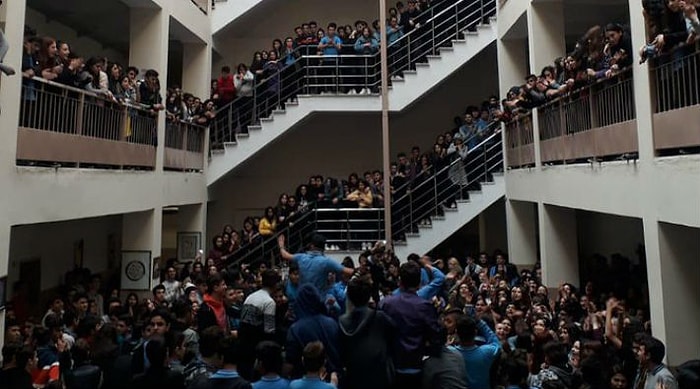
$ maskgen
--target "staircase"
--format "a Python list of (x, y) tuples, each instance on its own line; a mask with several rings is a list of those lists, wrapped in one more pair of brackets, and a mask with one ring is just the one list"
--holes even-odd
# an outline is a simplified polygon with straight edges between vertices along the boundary
[[(328, 69), (316, 65), (322, 57), (310, 55), (299, 58), (295, 69), (285, 69), (266, 79), (254, 89), (254, 96), (244, 101), (234, 101), (230, 107), (225, 107), (210, 128), (212, 152), (207, 174), (207, 182), (210, 186), (310, 115), (321, 112), (379, 112), (381, 108), (380, 94), (349, 95), (337, 93), (326, 95), (315, 94), (320, 88), (314, 87), (315, 83), (323, 78), (317, 75)], [(388, 48), (393, 54), (390, 58), (390, 72), (392, 79), (389, 91), (390, 111), (401, 112), (453, 73), (497, 39), (496, 24), (489, 15), (495, 14), (496, 0), (487, 0), (482, 7), (474, 8), (475, 0), (460, 0), (439, 12), (435, 11), (431, 18), (426, 21), (421, 29), (416, 29)], [(378, 92), (379, 80), (377, 55), (371, 56), (349, 56), (348, 60), (364, 62), (361, 75), (347, 78), (337, 77), (334, 83), (321, 85), (333, 87), (337, 90), (361, 89)], [(345, 59), (342, 55), (335, 70), (338, 75)], [(485, 19), (492, 22), (482, 24)]]
[[(449, 237), (505, 195), (505, 180), (503, 172), (502, 134), (498, 123), (491, 127), (492, 133), (460, 158), (455, 157), (452, 162), (422, 177), (418, 176), (398, 189), (391, 204), (392, 222), (392, 234), (394, 238), (394, 251), (398, 258), (404, 262), (410, 253), (427, 254)], [(338, 209), (311, 209), (299, 215), (288, 225), (269, 238), (262, 240), (252, 247), (242, 249), (231, 258), (229, 266), (264, 260), (274, 264), (279, 262), (279, 252), (276, 238), (281, 234), (285, 235), (288, 249), (293, 252), (302, 251), (307, 237), (311, 233), (321, 231), (331, 245), (345, 242), (344, 235), (348, 241), (373, 243), (383, 235), (383, 209), (348, 210)], [(348, 245), (339, 250), (326, 250), (325, 255), (341, 262), (347, 255), (355, 258), (362, 252), (357, 249), (359, 245)], [(366, 220), (361, 220), (357, 215), (333, 218), (339, 228), (335, 230), (328, 230), (329, 217), (322, 215), (329, 212), (342, 214), (350, 212), (367, 213)], [(368, 223), (377, 226), (372, 230), (366, 230)]]
[(251, 10), (263, 2), (265, 0), (215, 0), (214, 3), (212, 15), (212, 32), (215, 33), (219, 31), (235, 21), (238, 18)]

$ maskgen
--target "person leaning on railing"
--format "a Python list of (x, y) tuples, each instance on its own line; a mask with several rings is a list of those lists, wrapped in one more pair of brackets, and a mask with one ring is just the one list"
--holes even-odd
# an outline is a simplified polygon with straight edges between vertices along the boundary
[(158, 79), (159, 75), (157, 71), (152, 69), (146, 71), (144, 80), (139, 86), (140, 103), (144, 105), (154, 115), (165, 108), (162, 102), (162, 98), (160, 94), (160, 84)]

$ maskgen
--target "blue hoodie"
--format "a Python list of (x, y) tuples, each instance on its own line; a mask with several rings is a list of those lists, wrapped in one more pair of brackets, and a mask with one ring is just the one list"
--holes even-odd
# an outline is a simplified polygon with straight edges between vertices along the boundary
[(324, 345), (327, 357), (328, 372), (337, 372), (340, 368), (339, 339), (340, 334), (338, 323), (330, 317), (324, 315), (326, 308), (320, 294), (314, 285), (305, 284), (300, 286), (294, 308), (297, 320), (288, 330), (286, 345), (286, 361), (294, 366), (293, 377), (299, 377), (304, 373), (301, 361), (303, 349), (309, 342), (320, 341)]

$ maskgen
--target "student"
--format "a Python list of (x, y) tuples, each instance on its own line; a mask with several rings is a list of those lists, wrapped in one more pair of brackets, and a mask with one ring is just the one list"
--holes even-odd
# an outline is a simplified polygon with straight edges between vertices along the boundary
[(280, 345), (271, 341), (265, 341), (258, 344), (256, 351), (256, 368), (261, 375), (261, 379), (252, 385), (253, 389), (289, 389), (290, 382), (280, 376), (283, 364), (282, 349)]
[(324, 367), (326, 360), (325, 351), (322, 342), (311, 342), (305, 346), (302, 360), (306, 374), (300, 379), (292, 381), (290, 385), (290, 389), (335, 389), (337, 386), (337, 377), (334, 372), (331, 376), (331, 384), (323, 382), (321, 377), (324, 372)]
[(219, 354), (222, 361), (222, 367), (209, 377), (209, 384), (206, 389), (252, 389), (252, 385), (238, 374), (237, 368), (240, 352), (236, 340), (232, 337), (225, 337), (221, 343)]

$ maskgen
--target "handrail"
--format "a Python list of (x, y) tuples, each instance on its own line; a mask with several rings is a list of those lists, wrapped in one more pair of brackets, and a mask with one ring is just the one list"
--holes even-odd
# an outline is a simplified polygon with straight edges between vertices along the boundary
[[(501, 130), (497, 128), (489, 137), (485, 139), (476, 146), (467, 151), (467, 157), (476, 151), (474, 150), (478, 150), (487, 143), (491, 141), (500, 134)], [(439, 171), (434, 173), (429, 177), (432, 177), (447, 172), (457, 164), (462, 162), (464, 158), (458, 157), (447, 166), (443, 168)], [(392, 201), (392, 206), (397, 202), (403, 200), (411, 194), (407, 193), (398, 199)], [(422, 182), (418, 185), (412, 189), (414, 190), (424, 185), (430, 181), (427, 180)]]
[[(394, 192), (398, 192), (408, 188), (415, 182), (418, 177), (418, 175), (417, 176), (403, 184), (398, 188), (394, 188)], [(487, 130), (492, 130), (496, 129), (500, 126), (500, 122), (495, 121), (488, 124)], [(483, 141), (469, 151), (468, 149), (467, 155), (482, 145), (486, 141)], [(478, 136), (476, 134), (466, 140), (462, 140), (465, 145), (472, 139)], [(418, 174), (425, 174), (422, 171)], [(495, 133), (497, 131), (494, 131), (494, 135)], [(457, 161), (452, 161), (455, 162)]]
[(109, 102), (115, 102), (127, 107), (131, 108), (145, 111), (149, 111), (148, 107), (145, 105), (137, 102), (121, 101), (114, 99), (110, 99), (102, 95), (86, 90), (48, 80), (38, 76), (28, 77), (23, 75), (23, 78), (29, 79), (33, 81), (66, 90), (72, 92), (81, 94), (103, 100)]
[(570, 91), (547, 102), (535, 108), (543, 108), (551, 106), (564, 100), (569, 98), (573, 95), (586, 91), (598, 85), (615, 80), (619, 78), (624, 74), (632, 72), (633, 68), (632, 66), (629, 66), (620, 70), (615, 74), (609, 78), (601, 78), (593, 81), (581, 87), (574, 90)]
[[(431, 18), (423, 22), (422, 26), (414, 29), (397, 40), (388, 46), (389, 49), (396, 47), (402, 46), (404, 42), (416, 37), (420, 32), (422, 36), (430, 33), (434, 34), (433, 30), (426, 27), (430, 22), (433, 22), (438, 18), (442, 17), (453, 11), (457, 16), (459, 12), (458, 6), (465, 3), (472, 2), (481, 2), (481, 7), (466, 16), (470, 17), (475, 13), (484, 14), (484, 0), (459, 0), (436, 14), (432, 14)], [(295, 66), (300, 63), (304, 63), (303, 59), (329, 58), (328, 56), (308, 55), (301, 55), (296, 58), (295, 64), (283, 67), (274, 73), (269, 77), (257, 82), (254, 87), (255, 92), (265, 82), (271, 79), (282, 77), (289, 67)], [(219, 108), (219, 111), (225, 111), (235, 108), (245, 97), (239, 96), (232, 101)], [(379, 52), (369, 55), (360, 56), (350, 55), (343, 55), (333, 56), (333, 58), (351, 58), (355, 57), (376, 58), (380, 56)], [(296, 47), (293, 52), (298, 54), (302, 48), (312, 47), (315, 45), (305, 45)], [(434, 6), (420, 14), (418, 18), (430, 12), (434, 12)], [(285, 56), (281, 55), (277, 62), (284, 61)], [(451, 20), (441, 21), (440, 25), (444, 24)], [(381, 31), (385, 31), (386, 27), (385, 25)], [(485, 0), (488, 1), (493, 1), (495, 7), (495, 0)]]

